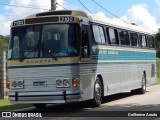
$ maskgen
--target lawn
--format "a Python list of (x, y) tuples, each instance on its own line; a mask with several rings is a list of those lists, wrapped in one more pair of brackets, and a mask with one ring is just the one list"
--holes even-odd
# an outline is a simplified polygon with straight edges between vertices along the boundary
[(30, 104), (14, 104), (10, 103), (8, 99), (2, 99), (4, 100), (0, 100), (0, 111), (4, 110), (2, 111), (6, 110), (10, 110), (24, 108), (33, 106)]
[(160, 84), (160, 58), (157, 58), (157, 84)]

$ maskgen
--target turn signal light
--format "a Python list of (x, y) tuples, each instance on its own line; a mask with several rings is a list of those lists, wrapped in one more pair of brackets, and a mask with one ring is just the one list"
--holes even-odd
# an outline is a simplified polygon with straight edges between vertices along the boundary
[(9, 90), (10, 88), (10, 80), (8, 80), (6, 84), (6, 86)]
[(78, 78), (74, 77), (72, 79), (72, 87), (76, 87), (79, 86), (80, 82)]

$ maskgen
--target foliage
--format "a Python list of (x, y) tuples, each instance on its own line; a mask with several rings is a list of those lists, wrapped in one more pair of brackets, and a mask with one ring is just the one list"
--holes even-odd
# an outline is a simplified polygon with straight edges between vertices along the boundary
[(157, 84), (160, 84), (160, 58), (157, 58)]
[(157, 33), (155, 36), (155, 45), (157, 53), (157, 57), (160, 58), (160, 33)]
[(9, 39), (9, 36), (4, 36), (0, 35), (0, 53), (4, 52), (3, 51), (7, 52)]

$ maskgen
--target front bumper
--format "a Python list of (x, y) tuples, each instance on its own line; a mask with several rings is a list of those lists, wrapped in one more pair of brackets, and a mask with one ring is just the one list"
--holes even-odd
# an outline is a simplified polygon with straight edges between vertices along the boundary
[(47, 104), (52, 103), (59, 103), (76, 102), (81, 101), (82, 95), (80, 91), (67, 91), (63, 90), (65, 91), (55, 91), (39, 92), (30, 91), (28, 92), (12, 92), (14, 91), (9, 92), (9, 100), (14, 103), (49, 103)]

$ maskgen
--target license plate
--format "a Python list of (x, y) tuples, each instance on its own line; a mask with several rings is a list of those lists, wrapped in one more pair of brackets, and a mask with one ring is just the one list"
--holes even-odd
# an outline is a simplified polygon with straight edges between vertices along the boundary
[(33, 82), (33, 86), (46, 86), (46, 85), (45, 81), (35, 81), (37, 82)]

